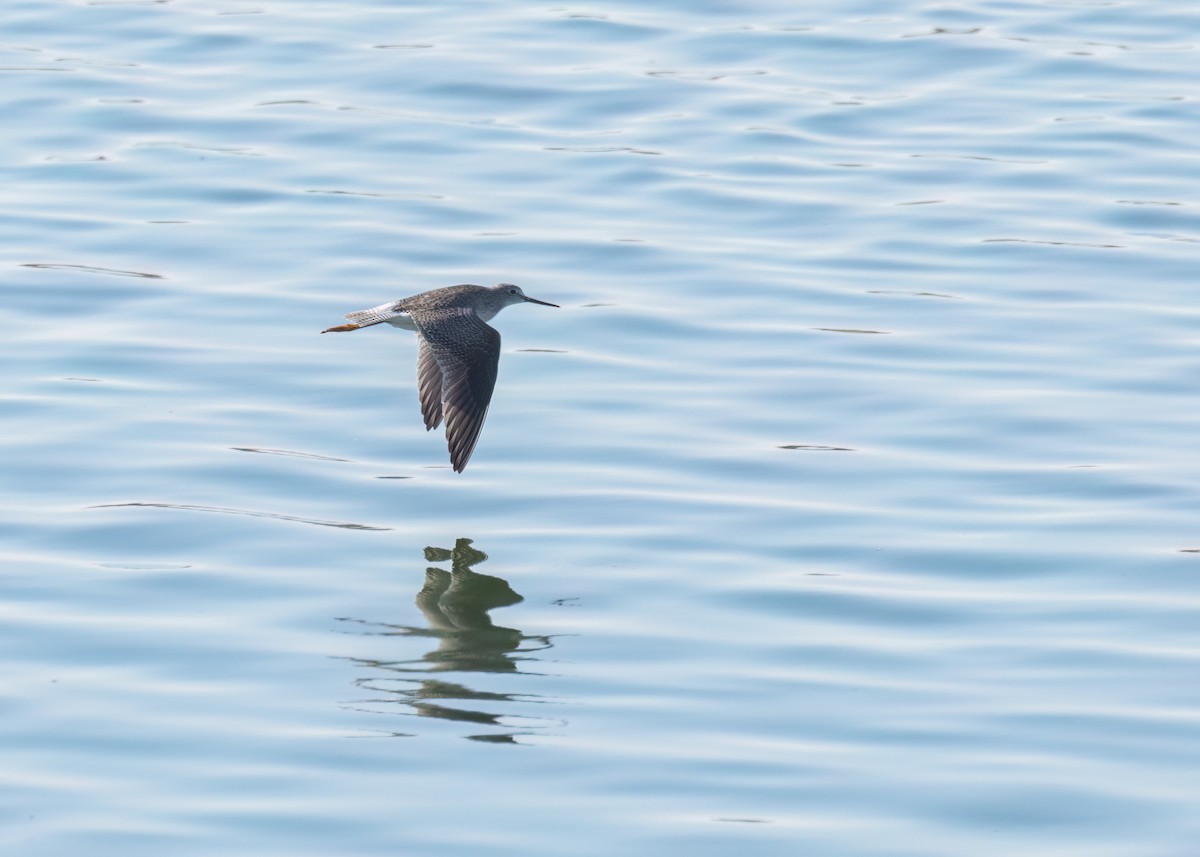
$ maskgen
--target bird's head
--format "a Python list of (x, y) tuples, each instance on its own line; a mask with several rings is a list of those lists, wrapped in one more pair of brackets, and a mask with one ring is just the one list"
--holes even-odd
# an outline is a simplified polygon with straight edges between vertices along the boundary
[(503, 297), (504, 306), (526, 302), (558, 308), (558, 305), (528, 297), (519, 286), (503, 283), (496, 286), (491, 289)]

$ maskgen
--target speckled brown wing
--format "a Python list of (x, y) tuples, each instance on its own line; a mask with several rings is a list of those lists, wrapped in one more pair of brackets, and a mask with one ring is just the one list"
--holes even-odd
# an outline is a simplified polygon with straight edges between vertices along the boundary
[(444, 418), (450, 459), (454, 470), (460, 472), (465, 468), (478, 441), (487, 413), (496, 381), (501, 341), (500, 334), (482, 320), (470, 309), (457, 307), (444, 309), (415, 311), (411, 314), (423, 344), (419, 361), (419, 378), (430, 376), (429, 392), (421, 391), (422, 407), (428, 428), (437, 413), (425, 400), (434, 390), (432, 369), (425, 371), (422, 367), (432, 359), (440, 372), (440, 416)]
[(419, 350), (417, 368), (418, 389), (422, 413), (426, 429), (431, 430), (439, 426), (443, 419), (442, 404), (442, 388), (443, 382), (442, 373), (433, 348), (418, 331)]

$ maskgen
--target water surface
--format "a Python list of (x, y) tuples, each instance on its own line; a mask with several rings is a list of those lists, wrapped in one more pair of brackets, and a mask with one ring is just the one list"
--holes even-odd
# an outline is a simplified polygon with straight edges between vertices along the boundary
[[(3, 535), (3, 846), (16, 855), (585, 855), (674, 852), (703, 855), (1187, 857), (1199, 838), (1200, 757), (1197, 396), (1195, 61), (1200, 15), (1171, 3), (625, 3), (561, 6), (234, 2), (74, 3), (11, 2), (0, 52), (6, 132), (0, 146), (5, 345)], [(450, 471), (442, 439), (420, 427), (411, 335), (383, 329), (320, 337), (342, 314), (440, 285), (504, 281), (564, 307), (507, 309), (499, 386), (482, 440), (465, 474)]]

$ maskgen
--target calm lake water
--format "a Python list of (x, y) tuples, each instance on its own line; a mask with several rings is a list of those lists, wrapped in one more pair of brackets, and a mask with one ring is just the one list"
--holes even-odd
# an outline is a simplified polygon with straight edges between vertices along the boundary
[[(283, 857), (482, 854), (515, 857), (661, 854), (852, 857), (1193, 857), (1200, 837), (1200, 363), (1199, 9), (1175, 2), (600, 2), (579, 4), (9, 0), (0, 37), (4, 422), (0, 846), (19, 857)], [(419, 421), (413, 335), (385, 327), (319, 337), (346, 312), (456, 282), (512, 282), (564, 308), (512, 307), (494, 321), (505, 340), (491, 417), (467, 472), (450, 471), (443, 439)]]

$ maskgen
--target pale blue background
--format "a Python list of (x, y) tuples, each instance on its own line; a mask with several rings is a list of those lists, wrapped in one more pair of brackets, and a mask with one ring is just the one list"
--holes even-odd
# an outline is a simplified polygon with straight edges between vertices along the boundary
[[(7, 0), (0, 37), (0, 242), (4, 341), (0, 734), (0, 848), (18, 857), (239, 857), (658, 854), (853, 857), (1194, 857), (1200, 837), (1200, 459), (1197, 455), (1200, 11), (1183, 2), (600, 2), (583, 5), (205, 0), (146, 3)], [(464, 475), (449, 471), (443, 440), (420, 427), (411, 335), (386, 328), (318, 337), (345, 312), (450, 283), (502, 281), (564, 306), (507, 309), (500, 383), (483, 440)], [(448, 583), (445, 553), (461, 538), (491, 558), (470, 570), (441, 601), (418, 590)]]

